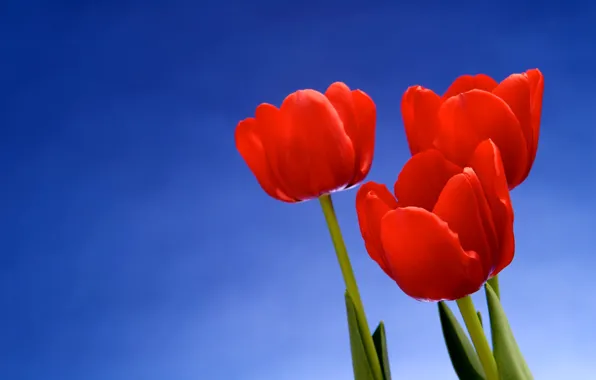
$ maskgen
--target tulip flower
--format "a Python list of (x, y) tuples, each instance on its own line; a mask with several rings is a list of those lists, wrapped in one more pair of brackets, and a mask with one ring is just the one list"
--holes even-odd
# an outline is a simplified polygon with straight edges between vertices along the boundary
[(236, 147), (265, 192), (273, 198), (290, 203), (312, 199), (331, 192), (351, 187), (361, 182), (369, 172), (373, 160), (376, 116), (376, 106), (367, 94), (359, 90), (350, 90), (344, 83), (335, 82), (323, 93), (309, 89), (297, 91), (287, 96), (279, 108), (267, 103), (260, 104), (256, 109), (255, 116), (238, 122), (235, 134)]
[(514, 253), (513, 214), (509, 192), (499, 149), (491, 139), (479, 143), (464, 166), (451, 162), (438, 149), (429, 149), (416, 154), (405, 164), (394, 186), (395, 198), (384, 185), (372, 182), (362, 185), (357, 194), (356, 205), (360, 229), (369, 254), (406, 294), (420, 300), (436, 301), (460, 299), (476, 291), (492, 276), (497, 274), (512, 261)]
[(500, 83), (483, 74), (473, 76), (465, 75), (456, 79), (442, 97), (430, 90), (420, 86), (413, 86), (407, 89), (402, 98), (401, 108), (403, 121), (412, 156), (429, 148), (439, 149), (447, 159), (458, 165), (462, 166), (466, 164), (480, 142), (490, 138), (500, 150), (509, 188), (512, 189), (522, 183), (529, 174), (535, 158), (538, 144), (544, 85), (542, 73), (536, 68), (521, 74), (513, 74)]
[(351, 338), (363, 351), (353, 351), (354, 371), (358, 373), (367, 373), (374, 380), (382, 380), (384, 376), (366, 317), (356, 281), (334, 209), (330, 193), (352, 187), (363, 181), (370, 169), (373, 160), (376, 117), (376, 106), (369, 96), (361, 90), (351, 90), (343, 83), (337, 82), (330, 85), (324, 94), (310, 89), (297, 91), (287, 96), (279, 108), (267, 103), (260, 104), (256, 109), (255, 117), (242, 120), (238, 123), (235, 134), (236, 147), (265, 192), (273, 198), (290, 203), (319, 198), (346, 287), (346, 299)]

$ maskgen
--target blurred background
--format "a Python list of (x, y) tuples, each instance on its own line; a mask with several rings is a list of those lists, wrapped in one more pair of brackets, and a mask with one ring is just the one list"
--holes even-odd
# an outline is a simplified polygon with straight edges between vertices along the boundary
[[(368, 93), (378, 105), (376, 157), (368, 179), (392, 185), (408, 154), (399, 108), (402, 92), (417, 83), (441, 93), (460, 74), (486, 73), (500, 81), (512, 73), (540, 67), (545, 77), (542, 130), (536, 163), (528, 180), (514, 192), (517, 248), (515, 261), (500, 277), (503, 302), (516, 337), (537, 379), (596, 379), (595, 348), (594, 252), (596, 169), (596, 50), (595, 4), (574, 2), (496, 2), (424, 3), (335, 1), (310, 2), (237, 1), (6, 1), (0, 7), (0, 378), (8, 380), (274, 380), (352, 380), (341, 276), (318, 202), (288, 205), (266, 197), (235, 149), (233, 134), (238, 121), (251, 115), (261, 101), (279, 105), (287, 94), (303, 87), (321, 90), (338, 80)], [(371, 324), (386, 323), (394, 379), (456, 379), (442, 340), (436, 305), (408, 299), (368, 256), (359, 233), (354, 207), (355, 190), (335, 195), (335, 202)], [(474, 299), (486, 316), (483, 294)]]

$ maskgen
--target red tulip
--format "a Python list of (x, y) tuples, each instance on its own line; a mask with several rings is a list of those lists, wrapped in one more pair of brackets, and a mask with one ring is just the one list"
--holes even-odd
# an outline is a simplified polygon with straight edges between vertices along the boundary
[(535, 158), (538, 144), (544, 85), (542, 73), (536, 68), (521, 74), (513, 74), (500, 83), (483, 74), (473, 76), (465, 75), (456, 79), (442, 97), (430, 90), (417, 85), (407, 89), (402, 99), (401, 109), (406, 133), (412, 155), (430, 148), (435, 148), (441, 151), (447, 159), (461, 166), (465, 164), (480, 142), (490, 138), (500, 150), (510, 190), (525, 180), (529, 173)]
[(257, 107), (254, 118), (247, 118), (238, 123), (235, 134), (236, 147), (265, 192), (272, 197), (285, 202), (296, 202), (311, 199), (330, 192), (350, 187), (362, 181), (369, 172), (373, 160), (376, 116), (376, 106), (367, 94), (359, 90), (350, 90), (344, 83), (336, 82), (331, 85), (324, 94), (310, 89), (297, 91), (287, 96), (279, 108), (265, 102)]
[(459, 299), (478, 290), (486, 280), (497, 274), (511, 262), (514, 254), (513, 211), (499, 150), (490, 139), (479, 143), (466, 166), (462, 167), (446, 159), (440, 151), (433, 149), (416, 154), (405, 164), (394, 186), (395, 198), (384, 185), (372, 182), (365, 183), (357, 193), (356, 205), (360, 229), (369, 254), (406, 294), (417, 299), (434, 301)]

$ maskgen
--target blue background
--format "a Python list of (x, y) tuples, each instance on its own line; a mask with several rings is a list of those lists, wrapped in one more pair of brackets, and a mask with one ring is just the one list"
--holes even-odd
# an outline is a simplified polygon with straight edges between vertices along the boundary
[[(594, 254), (596, 138), (595, 7), (586, 3), (463, 3), (337, 2), (195, 2), (188, 0), (138, 2), (7, 1), (0, 8), (0, 378), (8, 380), (191, 380), (288, 380), (351, 379), (351, 370), (340, 275), (317, 201), (290, 206), (266, 197), (235, 149), (233, 135), (237, 121), (252, 115), (260, 101), (279, 105), (287, 94), (303, 87), (323, 90), (337, 79), (369, 93), (378, 106), (377, 152), (369, 179), (391, 185), (408, 155), (399, 109), (401, 95), (409, 85), (420, 84), (442, 93), (457, 75), (483, 72), (498, 79), (538, 66), (546, 76), (542, 129), (536, 165), (527, 181), (512, 193), (516, 208), (517, 256), (501, 277), (502, 299), (519, 342), (537, 379), (596, 379), (595, 351)], [(354, 190), (337, 194), (335, 202), (371, 324), (383, 318), (387, 328), (395, 379), (455, 379), (442, 340), (435, 305), (417, 302), (404, 295), (365, 254), (354, 211)], [(483, 309), (484, 301), (478, 294), (476, 304)]]

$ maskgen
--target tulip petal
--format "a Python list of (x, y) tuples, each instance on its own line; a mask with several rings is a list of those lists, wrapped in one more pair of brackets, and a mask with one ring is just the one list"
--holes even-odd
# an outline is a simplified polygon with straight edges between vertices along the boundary
[[(529, 79), (525, 73), (523, 74), (513, 74), (504, 80), (493, 90), (493, 94), (504, 100), (509, 106), (518, 119), (521, 129), (525, 139), (528, 152), (531, 153), (533, 145), (533, 138), (531, 111), (531, 91)], [(530, 168), (530, 160), (531, 155), (529, 153), (528, 157), (527, 168)], [(526, 168), (526, 172), (530, 171)]]
[(462, 172), (462, 168), (445, 159), (443, 155), (437, 150), (432, 149), (416, 154), (407, 161), (399, 175), (394, 187), (394, 192), (400, 207), (416, 206), (431, 211), (434, 207), (444, 186), (452, 176)]
[[(343, 124), (345, 131), (352, 141), (354, 148), (356, 148), (357, 137), (358, 133), (358, 126), (354, 108), (354, 104), (351, 91), (347, 85), (341, 82), (335, 82), (330, 85), (326, 91), (325, 95), (336, 110)], [(356, 156), (356, 160), (358, 160), (359, 152), (355, 149)]]
[(411, 154), (414, 155), (431, 147), (437, 130), (438, 124), (437, 114), (440, 106), (441, 101), (439, 96), (431, 90), (418, 86), (412, 86), (407, 89), (402, 98), (401, 105), (401, 112), (405, 130)]
[(439, 110), (440, 127), (434, 144), (447, 158), (460, 166), (464, 166), (480, 142), (490, 138), (500, 149), (510, 189), (518, 184), (525, 173), (528, 160), (528, 153), (524, 137), (517, 118), (505, 101), (491, 93), (478, 90), (473, 90), (450, 98), (444, 102)]
[(513, 259), (515, 248), (514, 232), (513, 228), (514, 216), (512, 205), (500, 153), (498, 147), (490, 140), (486, 140), (478, 145), (469, 163), (469, 165), (475, 172), (481, 184), (489, 206), (491, 210), (496, 234), (499, 245), (498, 252), (493, 259), (494, 265), (492, 276), (498, 274), (501, 270), (509, 265)]
[(284, 193), (280, 188), (269, 166), (263, 144), (257, 132), (258, 128), (257, 121), (253, 118), (248, 118), (239, 122), (235, 131), (235, 141), (237, 149), (245, 161), (260, 185), (266, 193), (272, 197), (282, 201), (291, 203), (297, 201)]
[(454, 81), (443, 95), (441, 100), (444, 101), (453, 96), (476, 89), (484, 91), (491, 92), (498, 84), (495, 80), (488, 76), (484, 74), (478, 74), (473, 76), (471, 75), (463, 75), (459, 77)]
[(375, 128), (376, 120), (376, 108), (374, 103), (368, 95), (359, 90), (351, 91), (348, 86), (341, 82), (335, 82), (326, 90), (325, 95), (329, 100), (336, 110), (343, 123), (345, 130), (352, 142), (355, 154), (355, 169), (354, 176), (350, 182), (350, 186), (356, 184), (362, 181), (368, 173), (371, 167), (374, 149)]
[(356, 197), (356, 208), (360, 230), (368, 253), (373, 260), (376, 261), (383, 270), (388, 276), (393, 277), (382, 247), (380, 227), (382, 218), (390, 211), (397, 207), (397, 202), (386, 186), (373, 182), (368, 182), (359, 187)]
[(345, 130), (337, 111), (325, 96), (319, 92), (312, 90), (301, 90), (289, 95), (280, 106), (281, 124), (276, 135), (276, 163), (278, 168), (283, 168), (283, 173), (279, 173), (285, 185), (292, 190), (294, 197), (303, 200), (317, 197), (325, 193), (344, 188), (353, 177), (355, 159), (353, 145)]
[(458, 235), (460, 244), (463, 250), (476, 252), (483, 264), (485, 279), (489, 276), (493, 268), (492, 250), (496, 248), (494, 233), (494, 227), (491, 220), (491, 213), (480, 183), (473, 170), (469, 168), (465, 168), (463, 173), (454, 176), (447, 182), (432, 212), (443, 221), (447, 223), (451, 231)]
[(278, 152), (280, 141), (284, 141), (284, 128), (282, 124), (281, 113), (277, 107), (267, 103), (262, 103), (256, 109), (255, 114), (255, 118), (257, 122), (259, 134), (268, 163), (271, 170), (272, 176), (280, 189), (286, 194), (297, 201), (303, 200), (290, 185), (286, 184), (284, 173), (284, 167), (279, 165)]
[(526, 74), (530, 83), (531, 95), (531, 113), (533, 137), (533, 145), (530, 154), (530, 167), (533, 163), (536, 155), (539, 138), (540, 127), (542, 108), (544, 85), (544, 81), (542, 73), (537, 69), (531, 69), (526, 72)]
[(376, 122), (376, 106), (372, 99), (364, 92), (360, 90), (354, 90), (352, 93), (358, 126), (357, 144), (354, 148), (358, 151), (359, 161), (357, 168), (357, 172), (351, 183), (355, 184), (359, 183), (367, 176), (372, 164), (374, 153)]
[(448, 225), (437, 216), (423, 209), (415, 207), (397, 209), (386, 214), (381, 223), (381, 239), (394, 279), (400, 288), (409, 296), (422, 300), (436, 301), (457, 299), (477, 291), (485, 280), (481, 262), (476, 252), (466, 252), (461, 248), (457, 235), (449, 229)]

